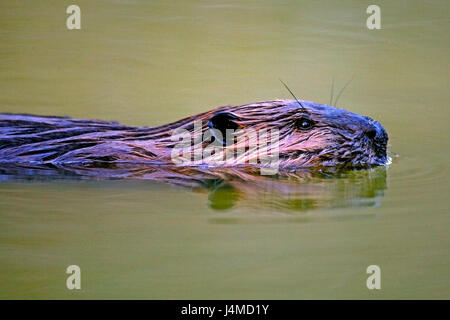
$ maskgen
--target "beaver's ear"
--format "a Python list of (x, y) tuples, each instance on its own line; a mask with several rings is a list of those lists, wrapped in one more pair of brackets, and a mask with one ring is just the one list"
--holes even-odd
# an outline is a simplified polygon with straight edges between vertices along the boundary
[[(239, 121), (239, 117), (229, 112), (223, 111), (217, 113), (212, 116), (208, 123), (208, 128), (212, 129), (212, 133), (216, 140), (217, 140), (223, 145), (227, 145), (226, 136), (226, 129), (232, 130), (236, 130), (240, 127), (237, 121)], [(215, 135), (215, 130), (218, 130), (221, 134), (221, 139), (216, 133)]]

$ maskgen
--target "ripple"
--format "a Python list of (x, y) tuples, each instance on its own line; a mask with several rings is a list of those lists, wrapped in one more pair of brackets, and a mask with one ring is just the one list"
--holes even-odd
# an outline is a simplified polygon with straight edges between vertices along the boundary
[(399, 187), (403, 189), (413, 189), (434, 185), (442, 181), (448, 181), (448, 168), (447, 163), (444, 163), (442, 159), (430, 157), (424, 158), (413, 156), (400, 156), (394, 158), (390, 170), (389, 179), (391, 183), (395, 183), (396, 187)]

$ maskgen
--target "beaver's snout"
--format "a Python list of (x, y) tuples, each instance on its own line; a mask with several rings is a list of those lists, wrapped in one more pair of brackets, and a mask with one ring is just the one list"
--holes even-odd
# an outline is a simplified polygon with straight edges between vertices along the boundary
[[(366, 166), (381, 165), (387, 163), (387, 152), (388, 134), (382, 125), (377, 121), (369, 117), (356, 114), (340, 109), (335, 109), (341, 112), (340, 116), (343, 129), (347, 129), (343, 135), (340, 127), (334, 128), (339, 136), (336, 140), (338, 141), (341, 149), (336, 152), (340, 155), (337, 158), (338, 161), (347, 163), (353, 166)], [(347, 144), (351, 141), (351, 145)]]
[(380, 144), (386, 143), (388, 137), (386, 132), (382, 125), (378, 122), (368, 117), (364, 118), (368, 120), (363, 124), (363, 128), (362, 130), (365, 135), (370, 139), (374, 141), (375, 143)]
[(365, 117), (367, 121), (363, 125), (362, 133), (370, 140), (378, 156), (386, 157), (386, 148), (388, 140), (388, 136), (386, 131), (382, 125), (378, 122), (368, 117)]

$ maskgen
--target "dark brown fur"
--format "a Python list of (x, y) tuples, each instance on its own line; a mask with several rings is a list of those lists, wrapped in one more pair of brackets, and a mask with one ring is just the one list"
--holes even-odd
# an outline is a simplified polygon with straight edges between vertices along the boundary
[[(168, 124), (155, 127), (136, 127), (124, 126), (114, 122), (72, 119), (64, 117), (45, 117), (28, 115), (0, 114), (0, 163), (69, 164), (85, 164), (91, 166), (142, 163), (154, 165), (161, 164), (170, 165), (174, 164), (171, 156), (174, 146), (180, 142), (172, 136), (175, 129), (185, 129), (192, 134), (195, 121), (202, 121), (201, 133), (209, 130), (208, 121), (220, 111), (235, 116), (235, 122), (241, 130), (279, 129), (279, 167), (283, 168), (348, 166), (353, 167), (369, 167), (387, 163), (386, 146), (388, 138), (383, 127), (377, 122), (367, 117), (329, 106), (302, 100), (303, 110), (295, 100), (276, 100), (237, 106), (225, 106)], [(297, 127), (297, 121), (306, 116), (315, 123), (309, 130), (302, 130)], [(222, 166), (238, 165), (238, 162), (226, 162)], [(253, 158), (251, 149), (246, 151), (248, 158)], [(206, 163), (208, 159), (204, 159), (194, 165)], [(225, 148), (236, 147), (228, 144)], [(200, 142), (204, 147), (206, 142)]]

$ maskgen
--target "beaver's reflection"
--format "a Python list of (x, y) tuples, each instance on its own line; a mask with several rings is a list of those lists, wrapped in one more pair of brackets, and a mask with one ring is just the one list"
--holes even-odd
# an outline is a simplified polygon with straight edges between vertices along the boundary
[(282, 174), (273, 177), (261, 176), (230, 177), (226, 180), (215, 180), (210, 184), (206, 184), (207, 189), (211, 190), (208, 198), (210, 208), (217, 210), (223, 210), (238, 206), (258, 208), (276, 209), (284, 211), (305, 211), (324, 208), (369, 207), (378, 205), (386, 187), (386, 167), (379, 167), (367, 170), (345, 171), (331, 173), (300, 171)]
[(200, 192), (208, 192), (208, 206), (215, 210), (224, 210), (239, 207), (254, 209), (272, 209), (282, 211), (305, 211), (323, 208), (370, 207), (378, 204), (386, 188), (387, 169), (383, 166), (365, 170), (323, 171), (298, 170), (294, 172), (280, 172), (274, 176), (261, 176), (257, 168), (215, 168), (181, 167), (133, 164), (123, 164), (115, 167), (75, 165), (58, 167), (53, 165), (22, 166), (14, 165), (0, 167), (0, 180), (22, 179), (87, 178), (91, 177), (102, 178), (151, 180), (184, 186)]

